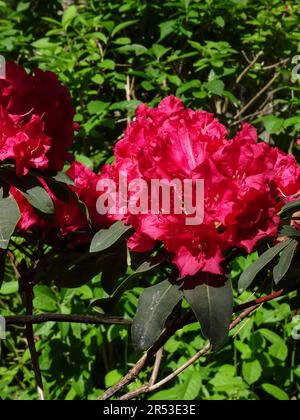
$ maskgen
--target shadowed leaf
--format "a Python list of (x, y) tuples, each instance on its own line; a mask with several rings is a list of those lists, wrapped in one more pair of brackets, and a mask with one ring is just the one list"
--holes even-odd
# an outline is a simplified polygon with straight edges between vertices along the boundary
[(221, 287), (215, 287), (206, 283), (198, 285), (191, 289), (184, 289), (184, 295), (200, 323), (203, 333), (210, 341), (214, 350), (218, 350), (223, 344), (229, 332), (229, 326), (233, 310), (233, 299), (231, 281), (227, 280)]
[(133, 228), (130, 226), (125, 226), (123, 222), (117, 222), (108, 229), (99, 231), (94, 237), (91, 244), (90, 251), (92, 253), (101, 252), (108, 249), (117, 243), (128, 231)]
[(143, 351), (148, 349), (154, 343), (161, 333), (165, 325), (166, 320), (170, 315), (175, 307), (182, 297), (182, 293), (178, 286), (172, 284), (167, 280), (145, 290), (140, 298), (137, 312), (133, 322), (132, 331), (132, 337), (134, 345), (138, 350)]

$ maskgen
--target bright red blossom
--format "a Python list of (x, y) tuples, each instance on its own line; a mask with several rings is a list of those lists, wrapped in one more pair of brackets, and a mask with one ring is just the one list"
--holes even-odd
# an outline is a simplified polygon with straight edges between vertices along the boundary
[(132, 225), (137, 232), (129, 241), (130, 249), (139, 252), (151, 251), (157, 239), (162, 241), (169, 252), (175, 255), (174, 262), (179, 268), (181, 276), (191, 276), (201, 271), (217, 274), (223, 274), (222, 264), (224, 257), (224, 252), (233, 247), (241, 247), (251, 252), (259, 240), (266, 237), (277, 237), (279, 221), (278, 213), (288, 196), (294, 195), (300, 191), (300, 169), (292, 155), (287, 155), (265, 143), (258, 143), (256, 130), (247, 123), (232, 141), (227, 139), (227, 130), (213, 115), (203, 111), (193, 111), (185, 108), (181, 101), (174, 97), (167, 97), (155, 110), (142, 105), (138, 108), (134, 122), (129, 126), (123, 139), (116, 144), (115, 153), (116, 162), (111, 166), (104, 168), (101, 176), (117, 180), (119, 171), (126, 171), (129, 180), (142, 177), (150, 186), (151, 179), (205, 179), (205, 215), (203, 224), (196, 226), (186, 226), (184, 215), (117, 215), (114, 219), (124, 218), (125, 222)]
[(24, 69), (11, 62), (7, 62), (6, 79), (0, 79), (0, 160), (15, 160), (17, 167), (17, 172), (24, 175), (32, 168), (37, 169), (58, 171), (62, 169), (65, 161), (71, 159), (67, 151), (72, 145), (75, 126), (73, 120), (75, 111), (72, 105), (70, 96), (66, 88), (59, 83), (57, 76), (50, 72), (44, 72), (37, 69), (33, 76), (26, 73)]
[[(54, 202), (55, 210), (55, 215), (46, 222), (44, 217), (41, 217), (36, 210), (32, 208), (28, 202), (24, 197), (16, 188), (12, 188), (11, 192), (15, 198), (20, 208), (22, 216), (18, 226), (22, 230), (43, 230), (45, 234), (58, 228), (60, 233), (63, 236), (69, 233), (81, 230), (88, 231), (90, 226), (98, 229), (103, 219), (96, 212), (96, 201), (98, 197), (96, 194), (96, 186), (98, 178), (96, 174), (82, 164), (75, 162), (71, 166), (67, 173), (74, 182), (75, 186), (69, 185), (69, 194), (66, 194), (65, 201), (55, 196), (45, 181), (41, 178), (40, 181)], [(81, 200), (82, 205), (78, 204)]]
[(26, 231), (30, 231), (34, 228), (34, 229), (38, 229), (44, 231), (47, 225), (45, 218), (41, 217), (36, 210), (32, 208), (32, 207), (26, 199), (21, 192), (14, 187), (11, 187), (10, 191), (17, 203), (19, 207), (21, 214), (21, 218), (18, 224), (18, 228), (23, 231), (28, 232)]
[(50, 140), (44, 133), (44, 124), (39, 117), (33, 115), (29, 122), (20, 127), (18, 121), (10, 116), (0, 107), (0, 128), (1, 132), (0, 137), (0, 160), (3, 161), (10, 159), (15, 160), (16, 164), (16, 170), (18, 174), (26, 175), (30, 168), (41, 169), (45, 168), (49, 162), (47, 157), (47, 153), (50, 149)]

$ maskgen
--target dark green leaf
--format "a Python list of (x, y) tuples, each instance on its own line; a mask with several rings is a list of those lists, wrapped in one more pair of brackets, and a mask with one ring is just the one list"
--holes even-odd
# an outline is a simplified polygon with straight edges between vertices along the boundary
[(233, 310), (233, 299), (231, 281), (228, 279), (222, 287), (214, 287), (209, 284), (201, 284), (191, 289), (184, 289), (184, 294), (187, 300), (200, 323), (203, 333), (211, 342), (213, 349), (218, 350), (224, 343), (228, 334), (230, 322)]
[(137, 312), (133, 322), (132, 331), (132, 337), (134, 345), (138, 350), (143, 351), (151, 347), (161, 333), (165, 325), (166, 320), (170, 315), (175, 307), (182, 297), (182, 293), (178, 286), (172, 284), (167, 280), (149, 288), (144, 291), (140, 298)]
[(53, 179), (58, 182), (61, 183), (68, 185), (76, 186), (75, 182), (72, 179), (67, 173), (62, 172), (58, 172), (54, 177), (53, 175)]
[(8, 196), (10, 197), (0, 199), (0, 249), (7, 249), (11, 237), (14, 232), (17, 225), (19, 221), (21, 216), (19, 208), (15, 200), (12, 196)]
[(286, 274), (278, 284), (274, 284), (274, 289), (277, 290), (282, 290), (282, 289), (286, 292), (292, 291), (297, 289), (300, 285), (300, 267), (298, 259), (295, 258), (294, 263), (290, 268)]
[(99, 231), (94, 237), (91, 244), (90, 251), (92, 253), (101, 252), (108, 249), (117, 243), (128, 231), (132, 229), (131, 225), (126, 227), (122, 221), (114, 223), (109, 229)]
[(283, 237), (300, 238), (300, 231), (296, 229), (289, 225), (284, 225), (280, 231), (280, 236)]
[(247, 270), (243, 272), (239, 280), (239, 290), (245, 290), (252, 284), (259, 272), (263, 270), (279, 253), (291, 243), (291, 239), (289, 239), (282, 242), (271, 248), (261, 255), (259, 259), (252, 264)]
[(295, 255), (297, 249), (299, 245), (298, 241), (294, 240), (292, 240), (284, 249), (280, 257), (279, 262), (274, 268), (273, 272), (273, 276), (275, 284), (278, 284), (287, 273), (291, 265)]
[(111, 311), (119, 300), (123, 293), (131, 287), (133, 286), (133, 282), (139, 277), (149, 273), (156, 268), (161, 265), (161, 264), (166, 258), (165, 256), (163, 257), (158, 256), (158, 257), (148, 259), (140, 264), (135, 270), (132, 274), (125, 279), (109, 298), (95, 300), (93, 303), (93, 306), (102, 308), (106, 312)]
[(79, 262), (61, 271), (60, 275), (56, 277), (55, 284), (60, 287), (71, 288), (76, 288), (81, 286), (87, 283), (102, 272), (107, 266), (107, 264), (112, 265), (116, 258), (117, 258), (117, 254), (108, 253), (110, 254), (103, 254), (99, 255), (96, 259), (92, 257)]
[(118, 256), (116, 260), (111, 264), (107, 264), (104, 268), (102, 272), (102, 276), (101, 280), (102, 286), (106, 293), (110, 295), (112, 294), (116, 287), (118, 280), (123, 277), (126, 273), (127, 269), (127, 248), (126, 243), (122, 243), (120, 247), (116, 252)]
[(26, 176), (21, 177), (17, 175), (13, 172), (9, 170), (5, 171), (1, 171), (0, 175), (8, 184), (13, 186), (18, 189), (21, 193), (33, 207), (46, 214), (53, 214), (55, 211), (54, 205), (52, 200), (35, 174), (34, 175), (30, 174)]
[(62, 182), (58, 182), (52, 178), (48, 177), (44, 177), (44, 179), (49, 189), (54, 196), (60, 200), (65, 203), (69, 203), (72, 196), (76, 200), (74, 201), (78, 201), (78, 197), (75, 192), (72, 191), (67, 184)]
[(20, 191), (23, 195), (33, 207), (46, 214), (52, 214), (56, 211), (55, 210), (53, 202), (51, 198), (44, 188), (40, 186), (35, 186), (31, 188), (30, 188), (25, 191)]
[(280, 213), (280, 215), (282, 218), (290, 215), (300, 210), (300, 200), (296, 200), (298, 201), (291, 202), (284, 206)]
[(36, 270), (35, 281), (49, 284), (53, 282), (58, 286), (68, 288), (75, 288), (80, 287), (88, 282), (103, 271), (107, 266), (108, 263), (110, 266), (117, 257), (116, 253), (101, 254), (96, 258), (88, 252), (68, 251), (57, 255), (47, 257), (39, 263)]

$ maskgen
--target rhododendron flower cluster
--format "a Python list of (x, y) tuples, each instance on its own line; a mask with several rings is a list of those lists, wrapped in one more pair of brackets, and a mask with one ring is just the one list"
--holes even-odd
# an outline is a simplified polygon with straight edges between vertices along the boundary
[(6, 78), (0, 80), (0, 161), (15, 161), (18, 174), (26, 175), (30, 168), (57, 171), (61, 170), (66, 160), (71, 159), (68, 150), (72, 145), (74, 131), (77, 127), (73, 122), (74, 110), (68, 90), (60, 84), (55, 74), (37, 69), (33, 75), (27, 74), (25, 70), (12, 62), (7, 62)]
[(173, 180), (178, 179), (203, 179), (205, 183), (205, 208), (204, 223), (197, 226), (186, 226), (185, 215), (165, 214), (140, 214), (110, 215), (111, 220), (123, 218), (125, 222), (132, 225), (136, 232), (129, 242), (129, 247), (136, 252), (150, 251), (157, 241), (162, 241), (167, 250), (174, 255), (174, 263), (178, 266), (181, 276), (192, 276), (201, 271), (216, 274), (223, 274), (224, 253), (233, 247), (240, 247), (251, 253), (259, 240), (268, 237), (276, 237), (278, 232), (279, 218), (278, 213), (288, 196), (292, 196), (300, 192), (300, 169), (292, 155), (288, 155), (263, 142), (259, 143), (256, 130), (246, 123), (234, 139), (228, 140), (226, 128), (210, 113), (185, 109), (183, 103), (175, 97), (168, 97), (155, 109), (142, 105), (138, 108), (135, 119), (129, 126), (124, 137), (115, 147), (115, 163), (111, 166), (104, 166), (101, 176), (117, 181), (119, 172), (126, 172), (129, 179), (141, 178), (150, 184), (153, 179)]
[[(63, 236), (76, 231), (91, 232), (120, 219), (133, 226), (136, 232), (128, 241), (129, 249), (138, 252), (150, 252), (159, 240), (172, 255), (182, 277), (194, 275), (203, 272), (222, 275), (225, 252), (234, 247), (243, 248), (250, 253), (259, 241), (266, 237), (277, 237), (279, 218), (278, 214), (284, 203), (293, 200), (300, 191), (300, 169), (294, 157), (258, 140), (256, 130), (246, 123), (233, 139), (228, 139), (227, 129), (210, 113), (185, 109), (183, 103), (175, 97), (168, 97), (156, 108), (148, 108), (145, 104), (139, 107), (134, 121), (128, 126), (124, 138), (115, 146), (115, 161), (113, 165), (106, 165), (98, 175), (79, 163), (73, 163), (67, 173), (75, 184), (69, 185), (66, 198), (58, 197), (43, 178), (38, 179), (52, 199), (55, 207), (55, 216), (47, 218), (41, 216), (14, 186), (10, 189), (20, 208), (22, 216), (18, 226), (22, 230), (39, 230), (45, 233), (58, 231)], [(0, 162), (15, 162), (17, 174), (26, 175), (31, 168), (56, 172), (62, 169), (65, 162), (72, 159), (67, 150), (72, 146), (75, 125), (73, 121), (74, 113), (69, 93), (53, 73), (36, 70), (32, 76), (16, 64), (7, 63), (7, 78), (0, 81)], [(126, 173), (128, 181), (139, 179), (148, 185), (154, 180), (169, 181), (204, 180), (204, 222), (197, 225), (186, 224), (186, 212), (165, 214), (161, 209), (156, 215), (151, 212), (101, 215), (97, 212), (97, 200), (101, 194), (98, 190), (98, 181), (102, 179), (114, 180), (117, 185), (120, 173)], [(129, 197), (129, 202), (135, 193), (131, 191)]]
[(47, 234), (50, 230), (58, 229), (61, 236), (80, 230), (89, 231), (90, 224), (94, 229), (98, 229), (105, 220), (96, 211), (96, 203), (98, 196), (96, 193), (96, 186), (98, 179), (97, 175), (92, 171), (80, 163), (74, 162), (69, 169), (67, 173), (75, 185), (68, 185), (69, 194), (64, 201), (55, 195), (44, 180), (40, 179), (41, 183), (52, 199), (55, 207), (55, 212), (53, 220), (49, 218), (47, 220), (43, 217), (33, 208), (22, 194), (15, 188), (11, 188), (11, 192), (19, 205), (21, 212), (21, 219), (18, 225), (19, 229), (24, 231), (31, 230), (40, 230)]

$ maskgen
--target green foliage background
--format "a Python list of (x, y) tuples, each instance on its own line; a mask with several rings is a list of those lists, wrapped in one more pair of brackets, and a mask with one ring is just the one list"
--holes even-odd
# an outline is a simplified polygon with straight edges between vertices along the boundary
[[(0, 53), (8, 59), (14, 59), (29, 69), (37, 66), (55, 72), (71, 91), (77, 111), (76, 118), (81, 127), (74, 148), (76, 158), (95, 170), (111, 159), (113, 147), (138, 103), (145, 102), (155, 105), (166, 95), (177, 94), (189, 106), (214, 112), (234, 132), (239, 126), (240, 119), (246, 116), (259, 130), (261, 138), (300, 156), (294, 141), (299, 137), (300, 121), (299, 77), (291, 77), (300, 51), (300, 11), (298, 2), (277, 0), (168, 0), (90, 0), (73, 2), (15, 1), (0, 1)], [(267, 304), (234, 331), (224, 349), (216, 355), (209, 355), (187, 370), (166, 389), (152, 395), (149, 399), (298, 399), (300, 395), (300, 358), (299, 341), (292, 340), (293, 317), (288, 301), (283, 298), (277, 302)], [(107, 387), (115, 383), (138, 358), (130, 343), (129, 331), (122, 327), (100, 327), (49, 323), (36, 327), (41, 367), (49, 399), (94, 399)], [(22, 329), (10, 328), (7, 340), (1, 341), (0, 394), (1, 399), (36, 399), (36, 394), (30, 360)], [(91, 313), (91, 299), (105, 297), (100, 278), (95, 278), (91, 283), (78, 289), (51, 289), (46, 286), (35, 286), (35, 312)], [(161, 375), (167, 375), (194, 354), (205, 342), (199, 334), (198, 325), (194, 324), (179, 332), (166, 345)], [(7, 265), (5, 282), (0, 291), (0, 310), (3, 315), (22, 314), (21, 301), (17, 294), (18, 284), (11, 267)], [(138, 281), (135, 289), (125, 293), (116, 313), (133, 318), (141, 289), (157, 280), (149, 277)], [(278, 73), (278, 77), (239, 118), (233, 118)], [(232, 273), (235, 282), (251, 258), (236, 260)], [(242, 79), (237, 80), (247, 66), (260, 53), (259, 57)], [(252, 298), (249, 294), (237, 297), (237, 303)], [(140, 378), (143, 384), (149, 376), (149, 371)], [(156, 275), (163, 279), (166, 273), (161, 272)], [(134, 389), (139, 383), (129, 386)]]

